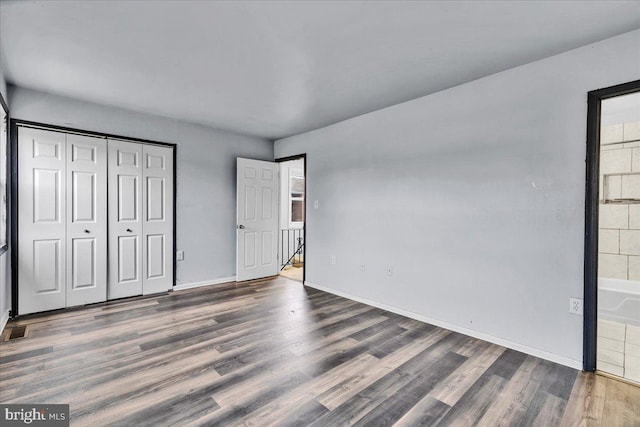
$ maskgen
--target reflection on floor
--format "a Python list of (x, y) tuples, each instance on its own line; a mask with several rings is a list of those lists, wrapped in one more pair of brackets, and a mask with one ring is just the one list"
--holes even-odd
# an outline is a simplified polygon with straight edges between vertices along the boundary
[(303, 267), (287, 266), (281, 271), (280, 270), (280, 275), (292, 280), (295, 280), (299, 282), (303, 282)]
[(9, 322), (7, 331), (19, 326), (27, 326), (27, 337), (0, 343), (0, 403), (70, 403), (71, 426), (181, 426), (194, 425), (315, 426), (507, 426), (640, 426), (640, 388), (591, 373), (585, 373), (509, 349), (378, 309), (281, 278), (229, 283), (90, 306), (80, 310), (65, 310)]

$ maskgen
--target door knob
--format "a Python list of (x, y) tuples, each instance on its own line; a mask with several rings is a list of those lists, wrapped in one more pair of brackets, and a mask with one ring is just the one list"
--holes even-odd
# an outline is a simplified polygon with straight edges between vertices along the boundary
[(243, 225), (238, 225), (237, 228), (240, 229), (245, 229), (245, 226)]
[(127, 228), (126, 231), (130, 233), (133, 231), (129, 228)]
[(91, 232), (87, 229), (85, 229), (84, 231), (85, 233), (89, 233)]

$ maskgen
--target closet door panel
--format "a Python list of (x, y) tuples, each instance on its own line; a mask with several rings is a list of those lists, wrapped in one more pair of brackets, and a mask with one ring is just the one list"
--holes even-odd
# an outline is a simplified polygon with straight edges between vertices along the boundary
[(143, 216), (144, 220), (143, 231), (143, 252), (145, 256), (143, 260), (143, 270), (144, 274), (143, 293), (148, 294), (163, 292), (170, 290), (173, 286), (173, 168), (173, 149), (168, 147), (145, 145), (143, 149), (143, 177), (144, 181), (143, 194)]
[(105, 139), (78, 135), (68, 134), (67, 139), (67, 262), (67, 307), (105, 301), (107, 294), (107, 148)]
[(118, 239), (117, 281), (121, 283), (140, 281), (139, 268), (140, 245), (138, 236), (120, 236)]
[(44, 130), (21, 127), (18, 130), (18, 181), (18, 204), (19, 208), (18, 227), (18, 272), (19, 288), (18, 292), (19, 314), (25, 314), (61, 308), (66, 306), (66, 149), (65, 134)]
[(109, 239), (109, 273), (108, 298), (113, 299), (143, 294), (142, 253), (143, 247), (142, 243), (143, 221), (142, 202), (143, 148), (141, 144), (123, 141), (109, 140), (108, 145)]
[[(97, 287), (101, 278), (98, 277), (98, 270), (100, 267), (98, 264), (97, 243), (95, 238), (78, 238), (71, 240), (71, 267), (72, 273), (71, 278), (70, 291), (79, 290), (83, 290)], [(98, 295), (98, 299), (90, 302), (97, 302), (106, 300), (106, 275), (103, 288), (104, 295)]]

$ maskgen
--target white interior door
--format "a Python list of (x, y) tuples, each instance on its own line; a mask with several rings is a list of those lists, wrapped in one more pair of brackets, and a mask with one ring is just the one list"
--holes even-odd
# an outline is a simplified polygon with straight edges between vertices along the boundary
[(168, 147), (149, 145), (143, 145), (143, 178), (144, 182), (143, 191), (143, 261), (142, 265), (144, 277), (143, 286), (143, 295), (168, 291), (173, 287), (173, 149)]
[(143, 233), (142, 208), (142, 164), (143, 160), (142, 145), (137, 143), (109, 140), (108, 145), (109, 241), (109, 267), (108, 299), (120, 298), (142, 294), (143, 277), (142, 272), (142, 237)]
[(107, 148), (105, 139), (78, 135), (66, 134), (67, 152), (66, 173), (67, 181), (66, 218), (67, 233), (66, 237), (67, 307), (105, 301), (107, 294), (107, 176)]
[(65, 173), (66, 153), (65, 133), (20, 127), (18, 133), (19, 186), (18, 191), (19, 214), (18, 223), (19, 242), (18, 246), (19, 314), (25, 314), (66, 307), (66, 177)]
[(278, 269), (277, 255), (278, 233), (278, 167), (277, 163), (241, 158), (237, 158), (237, 280), (241, 281), (277, 275)]

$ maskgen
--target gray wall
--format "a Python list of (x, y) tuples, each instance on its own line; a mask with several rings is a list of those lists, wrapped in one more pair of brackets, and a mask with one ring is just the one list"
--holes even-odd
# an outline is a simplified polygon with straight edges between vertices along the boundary
[[(275, 142), (275, 158), (307, 152), (307, 281), (327, 289), (369, 301), (578, 368), (582, 362), (582, 317), (568, 313), (570, 297), (583, 297), (585, 155), (587, 91), (638, 79), (640, 75), (640, 31), (636, 31), (314, 131)], [(387, 275), (386, 266), (393, 266), (393, 276)], [(337, 256), (337, 265), (329, 263), (332, 255)], [(319, 209), (313, 209), (313, 200), (319, 200)]]
[(9, 86), (12, 118), (34, 121), (49, 124), (177, 144), (177, 235), (177, 249), (185, 251), (185, 260), (177, 262), (177, 285), (215, 280), (235, 276), (235, 215), (236, 205), (235, 184), (236, 157), (246, 157), (264, 160), (273, 160), (273, 144), (269, 140), (235, 134), (185, 122), (62, 97), (17, 87)]

